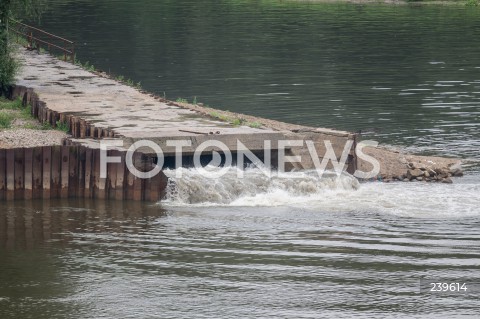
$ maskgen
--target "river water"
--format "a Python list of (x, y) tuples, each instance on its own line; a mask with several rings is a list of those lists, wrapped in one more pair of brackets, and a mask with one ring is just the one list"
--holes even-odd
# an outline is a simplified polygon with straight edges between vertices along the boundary
[(101, 69), (137, 80), (147, 89), (172, 99), (182, 97), (225, 109), (302, 124), (362, 131), (365, 137), (420, 153), (457, 156), (466, 160), (466, 176), (452, 185), (415, 183), (358, 183), (349, 177), (320, 179), (311, 172), (288, 173), (269, 179), (258, 170), (248, 169), (243, 180), (235, 179), (235, 169), (216, 182), (208, 181), (190, 169), (183, 169), (183, 179), (174, 180), (175, 171), (166, 171), (175, 183), (163, 204), (144, 204), (95, 201), (65, 201), (0, 203), (0, 318), (440, 318), (478, 318), (480, 306), (479, 291), (472, 288), (466, 293), (434, 294), (419, 291), (420, 277), (440, 281), (466, 280), (469, 284), (480, 280), (480, 130), (480, 41), (480, 9), (457, 6), (400, 6), (304, 3), (284, 1), (212, 1), (200, 0), (154, 1), (99, 0), (63, 1), (52, 1), (41, 27), (77, 41), (79, 59), (90, 62)]

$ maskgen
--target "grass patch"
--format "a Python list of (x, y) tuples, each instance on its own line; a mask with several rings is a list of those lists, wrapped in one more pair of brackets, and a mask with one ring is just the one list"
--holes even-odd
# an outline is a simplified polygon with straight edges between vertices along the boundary
[(45, 122), (41, 124), (41, 128), (39, 129), (44, 130), (53, 130), (53, 127), (49, 124), (51, 123)]
[(24, 124), (23, 128), (28, 129), (36, 130), (41, 129), (40, 125), (36, 123), (28, 123)]
[[(75, 54), (74, 59), (74, 63), (75, 65), (80, 67), (87, 71), (91, 72), (95, 72), (96, 70), (95, 66), (88, 61), (87, 61), (83, 63), (79, 60), (77, 58)], [(64, 60), (66, 58), (62, 55), (55, 57), (60, 60)]]
[(234, 121), (230, 121), (231, 124), (235, 126), (241, 126), (243, 122), (243, 120), (241, 119), (236, 118), (234, 119), (232, 120)]
[[(42, 124), (38, 123), (37, 119), (32, 116), (30, 104), (24, 107), (21, 99), (11, 101), (0, 97), (0, 129), (4, 129), (21, 128), (39, 130), (56, 130), (68, 133), (69, 129), (67, 124), (58, 122), (54, 129), (49, 123), (44, 123)], [(22, 124), (14, 124), (14, 120), (23, 120), (18, 122)]]
[(18, 35), (14, 35), (16, 36), (13, 38), (16, 42), (17, 43), (22, 46), (25, 47), (29, 46), (30, 44), (30, 42), (24, 37)]
[(0, 129), (7, 129), (11, 128), (13, 120), (15, 119), (15, 116), (12, 114), (1, 111), (0, 112)]
[(54, 130), (61, 131), (65, 133), (69, 133), (69, 131), (70, 131), (68, 126), (67, 123), (63, 123), (57, 120), (55, 128), (50, 123), (46, 122), (40, 124), (36, 126), (32, 126), (29, 128), (33, 129), (46, 130), (46, 131), (50, 130)]
[(17, 119), (27, 120), (32, 120), (31, 111), (31, 106), (24, 107), (21, 99), (17, 99), (12, 101), (0, 97), (0, 129), (8, 129), (12, 128), (12, 123)]
[(18, 113), (19, 116), (18, 117), (25, 120), (29, 120), (34, 119), (32, 115), (31, 107), (30, 105), (26, 105), (28, 106), (22, 108)]
[(188, 103), (188, 100), (183, 98), (178, 97), (176, 100), (177, 103)]
[(113, 78), (118, 82), (120, 82), (128, 86), (135, 88), (139, 90), (143, 89), (142, 88), (141, 82), (139, 82), (135, 83), (132, 79), (126, 78), (124, 76), (120, 75)]
[(89, 63), (89, 61), (87, 61), (82, 65), (81, 65), (84, 69), (90, 72), (95, 72), (96, 70), (95, 66)]
[(67, 123), (58, 121), (56, 123), (56, 128), (54, 129), (67, 133), (69, 132), (69, 128)]
[(243, 125), (248, 126), (252, 128), (261, 128), (262, 124), (258, 122), (250, 122), (242, 118), (235, 117), (226, 115), (221, 113), (217, 111), (212, 111), (208, 114), (212, 117), (219, 120), (230, 123), (234, 126), (241, 126)]
[(262, 126), (262, 124), (258, 122), (247, 122), (247, 125), (252, 128), (261, 128)]
[(20, 99), (13, 100), (13, 101), (5, 99), (4, 97), (0, 98), (0, 110), (20, 110), (24, 108), (22, 104), (22, 100)]

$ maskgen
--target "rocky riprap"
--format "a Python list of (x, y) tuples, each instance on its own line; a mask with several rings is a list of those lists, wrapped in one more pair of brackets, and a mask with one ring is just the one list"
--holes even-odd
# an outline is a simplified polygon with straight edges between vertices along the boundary
[[(462, 165), (461, 159), (453, 158), (430, 156), (426, 156), (410, 154), (399, 148), (395, 149), (391, 147), (380, 147), (376, 148), (368, 147), (363, 151), (367, 154), (378, 160), (380, 167), (380, 172), (375, 180), (387, 182), (399, 181), (410, 182), (415, 181), (453, 183), (453, 177), (459, 177), (463, 176)], [(358, 168), (365, 173), (371, 171), (373, 167), (366, 161), (359, 157), (358, 164)]]
[(416, 181), (437, 182), (446, 183), (450, 184), (453, 183), (452, 177), (462, 177), (464, 174), (460, 164), (455, 164), (449, 167), (429, 167), (411, 162), (407, 164), (407, 169), (406, 173), (401, 175), (395, 176), (389, 179), (385, 179), (385, 181), (400, 181), (409, 182)]

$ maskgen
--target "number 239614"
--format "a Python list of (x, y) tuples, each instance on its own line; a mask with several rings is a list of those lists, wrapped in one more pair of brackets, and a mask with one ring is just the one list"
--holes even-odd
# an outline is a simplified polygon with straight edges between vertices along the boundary
[(466, 284), (467, 283), (444, 283), (437, 282), (433, 283), (430, 283), (430, 292), (466, 292), (468, 288)]

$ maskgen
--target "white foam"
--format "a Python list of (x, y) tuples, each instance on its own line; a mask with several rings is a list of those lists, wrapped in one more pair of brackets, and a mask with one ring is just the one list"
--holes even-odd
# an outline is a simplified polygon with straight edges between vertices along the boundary
[(197, 207), (225, 206), (230, 207), (255, 207), (290, 206), (324, 213), (345, 212), (358, 212), (388, 214), (410, 217), (464, 217), (480, 215), (480, 176), (473, 176), (462, 179), (457, 179), (453, 185), (447, 184), (416, 182), (404, 183), (405, 182), (391, 183), (370, 182), (361, 184), (351, 175), (345, 174), (338, 177), (330, 172), (321, 179), (315, 171), (308, 171), (284, 173), (270, 177), (265, 176), (259, 169), (246, 169), (244, 179), (237, 178), (237, 168), (232, 168), (222, 178), (215, 180), (204, 177), (192, 169), (181, 168), (183, 177), (178, 179), (174, 177), (177, 170), (165, 170), (166, 175), (170, 178), (166, 199), (161, 204), (166, 206)]
[(165, 170), (165, 174), (169, 177), (166, 199), (161, 204), (180, 206), (282, 206), (314, 200), (328, 192), (349, 192), (357, 190), (360, 184), (353, 176), (346, 174), (338, 175), (327, 172), (320, 178), (316, 171), (308, 171), (281, 173), (273, 173), (271, 177), (266, 176), (260, 169), (254, 168), (245, 170), (243, 179), (237, 176), (238, 169), (232, 167), (225, 175), (218, 179), (211, 179), (201, 175), (194, 169), (181, 168), (182, 178), (175, 178), (177, 170)]
[(394, 183), (366, 183), (361, 185), (360, 189), (356, 192), (345, 193), (342, 197), (319, 198), (308, 205), (315, 210), (321, 209), (328, 212), (347, 211), (356, 211), (373, 213), (390, 214), (408, 217), (464, 217), (480, 215), (480, 184), (456, 180), (456, 184), (449, 184), (414, 182), (406, 183), (402, 182)]

